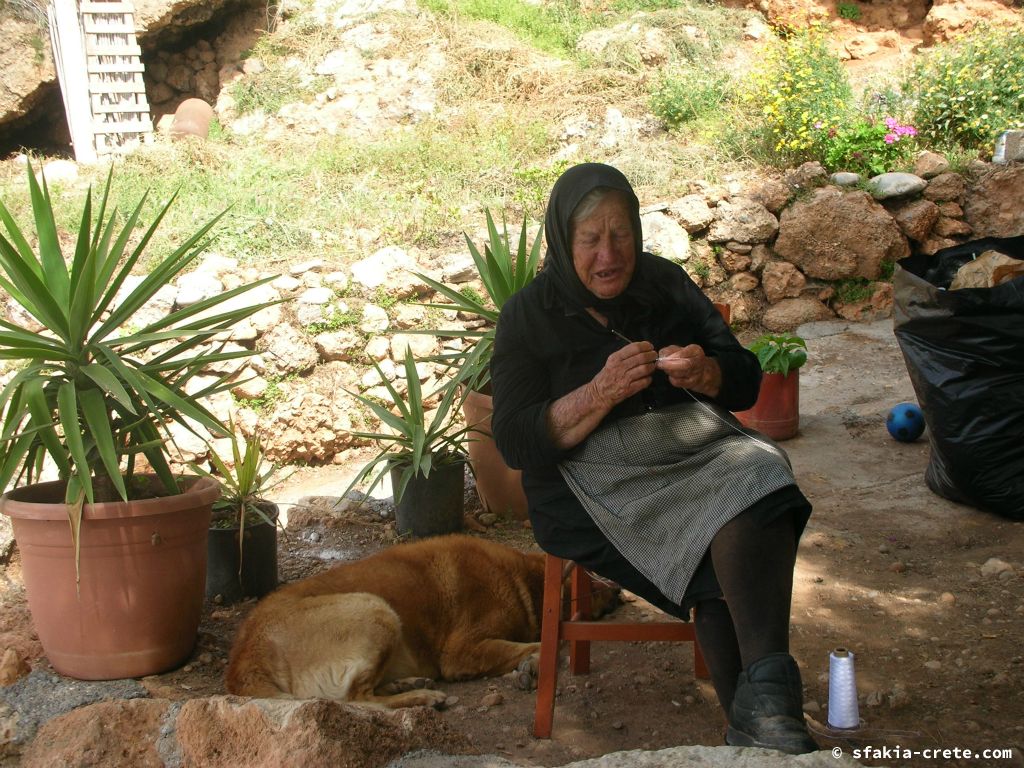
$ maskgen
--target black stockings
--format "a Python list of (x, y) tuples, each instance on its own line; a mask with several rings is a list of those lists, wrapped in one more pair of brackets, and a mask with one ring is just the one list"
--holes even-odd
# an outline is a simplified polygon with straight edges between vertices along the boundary
[(786, 511), (766, 526), (752, 516), (739, 515), (720, 529), (711, 543), (710, 551), (717, 578), (725, 599), (702, 600), (696, 607), (695, 628), (721, 705), (727, 715), (730, 709), (739, 673), (749, 665), (771, 653), (788, 652), (791, 598), (797, 545), (792, 513)]

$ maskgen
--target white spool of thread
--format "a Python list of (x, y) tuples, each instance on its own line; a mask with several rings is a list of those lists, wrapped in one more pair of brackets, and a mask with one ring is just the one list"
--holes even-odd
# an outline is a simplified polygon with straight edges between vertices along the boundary
[(840, 647), (830, 653), (829, 695), (828, 708), (828, 723), (830, 727), (840, 729), (856, 728), (860, 725), (853, 652)]

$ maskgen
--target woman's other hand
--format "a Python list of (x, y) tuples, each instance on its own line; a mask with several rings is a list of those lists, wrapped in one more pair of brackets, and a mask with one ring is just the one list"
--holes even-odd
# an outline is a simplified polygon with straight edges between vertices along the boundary
[(721, 370), (716, 360), (706, 356), (700, 345), (692, 344), (685, 347), (670, 345), (658, 351), (656, 367), (665, 372), (673, 386), (707, 395), (716, 398), (721, 387)]
[(631, 343), (611, 354), (603, 367), (590, 383), (593, 398), (607, 405), (609, 409), (651, 385), (657, 355), (652, 344), (646, 341)]

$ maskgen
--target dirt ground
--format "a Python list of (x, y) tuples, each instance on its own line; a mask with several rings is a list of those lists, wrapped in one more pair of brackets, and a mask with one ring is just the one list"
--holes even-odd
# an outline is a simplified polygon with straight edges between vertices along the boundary
[[(864, 765), (1024, 765), (1021, 748), (1024, 743), (1024, 653), (1020, 639), (1024, 625), (1024, 526), (937, 498), (923, 484), (928, 455), (926, 439), (904, 445), (889, 438), (883, 422), (892, 404), (915, 399), (888, 320), (869, 325), (817, 324), (800, 329), (809, 340), (810, 360), (802, 372), (801, 435), (785, 443), (800, 483), (816, 507), (801, 545), (792, 614), (792, 649), (803, 670), (808, 718), (823, 747), (927, 749), (1016, 749), (1010, 758), (861, 757)], [(591, 675), (576, 677), (561, 671), (552, 740), (532, 738), (534, 694), (516, 689), (510, 677), (440, 685), (451, 695), (445, 716), (481, 753), (500, 755), (519, 764), (552, 766), (621, 750), (721, 744), (724, 725), (709, 682), (694, 680), (691, 648), (665, 643), (594, 643)], [(277, 494), (290, 514), (287, 536), (281, 540), (280, 576), (283, 582), (301, 578), (341, 560), (360, 557), (394, 541), (386, 502), (371, 504), (358, 513), (334, 518), (290, 503), (340, 494), (353, 468), (303, 468)], [(180, 699), (224, 693), (222, 673), (233, 634), (252, 601), (234, 606), (207, 605), (194, 658), (182, 669), (143, 681), (155, 696)], [(855, 651), (862, 728), (842, 735), (827, 729), (829, 651), (841, 645)], [(29, 627), (16, 554), (0, 577), (0, 637), (26, 636)], [(529, 527), (513, 522), (478, 525), (479, 506), (469, 494), (468, 530), (524, 549), (534, 547)], [(654, 616), (657, 611), (635, 599), (617, 610), (616, 618)]]

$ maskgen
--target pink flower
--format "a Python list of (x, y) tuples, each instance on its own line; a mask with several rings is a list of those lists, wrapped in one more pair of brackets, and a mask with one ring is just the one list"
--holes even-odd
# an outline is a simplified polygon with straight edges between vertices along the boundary
[(897, 119), (890, 117), (886, 117), (883, 122), (890, 131), (895, 130), (899, 124)]
[(908, 136), (916, 136), (917, 132), (915, 128), (911, 126), (907, 125), (898, 125), (895, 130), (897, 135)]
[(893, 133), (886, 133), (883, 139), (886, 144), (891, 144), (898, 141), (899, 137)]

